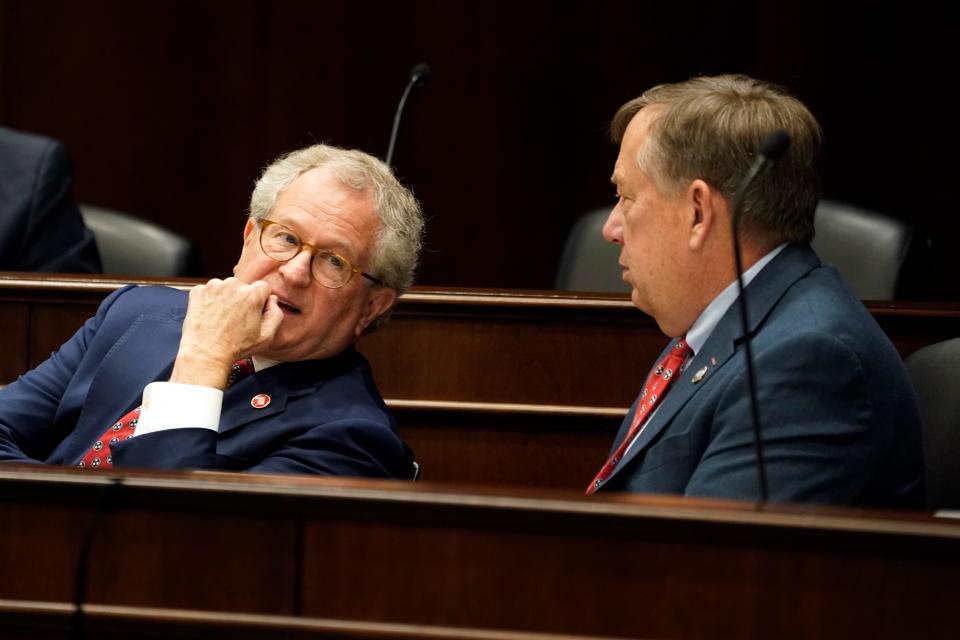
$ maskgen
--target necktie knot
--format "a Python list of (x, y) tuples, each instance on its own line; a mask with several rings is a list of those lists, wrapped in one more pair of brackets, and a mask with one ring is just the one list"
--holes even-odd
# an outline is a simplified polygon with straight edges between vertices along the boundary
[(248, 375), (252, 374), (255, 370), (253, 362), (251, 358), (243, 358), (233, 363), (229, 376), (228, 375), (227, 387), (231, 386)]
[(649, 417), (662, 401), (676, 379), (684, 362), (693, 353), (684, 336), (678, 340), (650, 373), (640, 393), (640, 401), (636, 408), (632, 422), (626, 436), (585, 492), (589, 495), (593, 493), (609, 479), (630, 445), (642, 430)]

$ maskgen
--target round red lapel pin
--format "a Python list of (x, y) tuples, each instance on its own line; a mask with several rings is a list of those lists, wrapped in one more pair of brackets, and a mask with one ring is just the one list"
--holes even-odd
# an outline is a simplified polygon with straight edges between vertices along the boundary
[(250, 403), (253, 408), (258, 409), (262, 409), (266, 407), (270, 404), (271, 400), (270, 396), (266, 394), (258, 394), (251, 399)]

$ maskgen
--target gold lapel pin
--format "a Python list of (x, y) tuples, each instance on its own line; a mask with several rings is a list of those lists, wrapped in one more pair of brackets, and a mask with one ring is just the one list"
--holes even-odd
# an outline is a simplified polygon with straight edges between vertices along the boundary
[(704, 377), (708, 371), (708, 367), (704, 366), (694, 374), (691, 380), (693, 384), (699, 383)]

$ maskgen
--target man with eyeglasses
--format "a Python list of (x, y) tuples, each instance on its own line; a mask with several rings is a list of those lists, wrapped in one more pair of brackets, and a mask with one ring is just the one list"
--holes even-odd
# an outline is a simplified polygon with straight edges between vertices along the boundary
[(196, 286), (188, 293), (161, 287), (127, 287), (109, 295), (93, 318), (48, 360), (0, 392), (0, 461), (34, 461), (91, 468), (166, 468), (308, 473), (403, 478), (412, 471), (412, 460), (376, 388), (367, 363), (353, 348), (354, 341), (384, 322), (399, 295), (410, 285), (421, 243), (423, 220), (418, 203), (382, 162), (364, 153), (316, 144), (278, 159), (264, 171), (252, 194), (241, 253), (233, 277)]

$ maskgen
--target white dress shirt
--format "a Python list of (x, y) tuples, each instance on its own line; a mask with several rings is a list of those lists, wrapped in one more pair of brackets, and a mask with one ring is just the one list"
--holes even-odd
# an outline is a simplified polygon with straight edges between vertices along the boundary
[[(154, 382), (147, 385), (143, 392), (141, 411), (133, 437), (157, 431), (180, 428), (204, 428), (218, 432), (223, 396), (223, 390), (197, 385), (167, 382)], [(254, 371), (259, 371), (278, 364), (278, 362), (257, 356), (253, 356)]]

